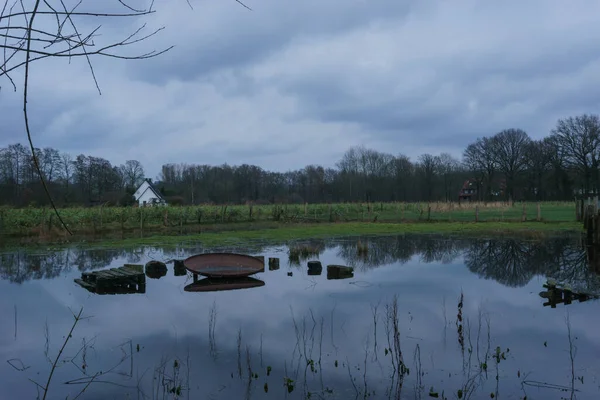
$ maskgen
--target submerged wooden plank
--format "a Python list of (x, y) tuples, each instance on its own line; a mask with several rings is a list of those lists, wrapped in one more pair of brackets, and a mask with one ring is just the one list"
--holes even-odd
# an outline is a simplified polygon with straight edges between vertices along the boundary
[(144, 274), (143, 268), (141, 271), (140, 271), (136, 269), (133, 269), (129, 267), (124, 266), (119, 268), (122, 272), (129, 274), (136, 275)]
[(136, 272), (135, 272), (128, 270), (114, 268), (109, 270), (109, 271), (117, 276), (122, 277), (120, 278), (134, 279), (138, 277), (143, 275), (143, 274)]
[(128, 268), (139, 273), (143, 273), (144, 271), (144, 266), (140, 264), (124, 264), (122, 268)]

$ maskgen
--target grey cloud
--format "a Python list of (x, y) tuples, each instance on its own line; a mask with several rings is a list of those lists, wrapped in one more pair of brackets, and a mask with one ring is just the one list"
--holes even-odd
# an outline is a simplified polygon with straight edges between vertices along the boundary
[[(165, 35), (165, 45), (170, 38), (176, 37), (180, 39), (166, 57), (162, 57), (146, 64), (141, 68), (132, 65), (131, 73), (145, 80), (154, 82), (172, 78), (192, 80), (223, 69), (240, 68), (256, 63), (282, 50), (288, 45), (305, 37), (321, 37), (325, 40), (331, 36), (360, 28), (378, 21), (389, 21), (405, 18), (412, 9), (424, 7), (406, 0), (390, 2), (386, 0), (362, 1), (358, 0), (340, 3), (311, 0), (297, 3), (292, 6), (285, 2), (274, 0), (261, 1), (254, 4), (248, 2), (254, 11), (247, 12), (232, 1), (222, 1), (215, 5), (203, 4), (197, 6), (196, 10), (188, 13), (191, 20), (206, 14), (208, 18), (214, 15), (221, 16), (225, 13), (229, 13), (228, 22), (233, 29), (225, 29), (221, 24), (205, 23), (190, 27), (173, 20), (163, 21), (171, 30), (180, 29), (178, 33)], [(194, 35), (193, 41), (185, 37), (187, 31)]]
[[(473, 135), (488, 135), (511, 126), (521, 126), (534, 132), (534, 136), (540, 137), (547, 134), (548, 121), (572, 112), (577, 113), (598, 105), (596, 92), (581, 70), (600, 60), (591, 39), (600, 37), (600, 30), (590, 31), (590, 26), (583, 26), (566, 36), (564, 32), (558, 32), (541, 39), (532, 35), (523, 37), (524, 44), (518, 44), (514, 50), (510, 46), (463, 51), (451, 57), (441, 57), (399, 63), (396, 71), (383, 75), (368, 75), (341, 68), (334, 73), (331, 67), (325, 70), (311, 68), (305, 73), (288, 74), (281, 72), (269, 80), (300, 100), (302, 116), (311, 115), (323, 121), (352, 122), (361, 125), (365, 130), (373, 132), (373, 137), (397, 136), (399, 132), (404, 132), (403, 138), (419, 136), (419, 140), (432, 139), (438, 144), (451, 145), (458, 138), (462, 145), (473, 139)], [(420, 67), (433, 70), (433, 78), (413, 91), (411, 83), (405, 91), (393, 92), (397, 83), (409, 83)], [(577, 90), (552, 86), (558, 81), (571, 78)], [(515, 105), (521, 101), (535, 104), (529, 115), (519, 115), (524, 109)], [(479, 116), (470, 119), (468, 105), (472, 98), (477, 106)], [(368, 92), (373, 87), (380, 90), (379, 95)], [(509, 108), (515, 104), (512, 116)], [(542, 42), (539, 48), (534, 44)]]
[[(225, 163), (254, 163), (269, 169), (286, 170), (314, 163), (332, 166), (343, 149), (360, 143), (390, 153), (405, 152), (414, 159), (422, 152), (460, 154), (464, 146), (478, 136), (490, 135), (508, 127), (524, 128), (535, 139), (546, 135), (558, 118), (599, 110), (600, 56), (595, 48), (600, 31), (591, 16), (600, 6), (590, 0), (567, 7), (557, 1), (492, 4), (473, 1), (450, 7), (439, 1), (410, 2), (389, 0), (337, 2), (308, 1), (304, 2), (247, 1), (254, 11), (247, 11), (232, 0), (213, 2), (192, 2), (195, 11), (190, 11), (185, 1), (158, 3), (157, 13), (147, 18), (149, 30), (163, 25), (167, 28), (149, 41), (127, 50), (136, 53), (176, 43), (174, 50), (157, 58), (137, 62), (93, 59), (104, 96), (97, 96), (84, 60), (35, 63), (31, 122), (37, 147), (49, 145), (74, 154), (83, 153), (102, 156), (117, 164), (131, 157), (141, 160), (150, 176), (155, 176), (166, 162)], [(0, 146), (25, 140), (19, 94), (8, 93), (5, 80), (0, 95)], [(102, 20), (105, 43), (130, 31), (143, 21)]]

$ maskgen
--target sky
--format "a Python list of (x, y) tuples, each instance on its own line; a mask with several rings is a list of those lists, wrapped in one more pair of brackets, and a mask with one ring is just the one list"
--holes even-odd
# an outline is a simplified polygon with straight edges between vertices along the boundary
[[(447, 152), (459, 158), (465, 146), (479, 137), (490, 136), (508, 127), (524, 129), (534, 140), (546, 136), (560, 118), (599, 111), (600, 54), (598, 50), (600, 3), (596, 0), (543, 0), (490, 2), (478, 0), (375, 0), (319, 1), (245, 0), (251, 11), (232, 0), (190, 0), (191, 8), (185, 0), (156, 0), (153, 14), (135, 19), (76, 18), (79, 32), (89, 32), (101, 23), (97, 45), (118, 42), (146, 22), (146, 32), (165, 27), (154, 37), (116, 52), (130, 56), (175, 45), (173, 49), (155, 59), (127, 60), (93, 56), (91, 60), (102, 94), (97, 91), (85, 58), (44, 59), (31, 64), (29, 108), (33, 140), (37, 147), (51, 146), (74, 155), (82, 153), (106, 158), (116, 165), (133, 158), (142, 162), (148, 177), (156, 178), (164, 163), (231, 164), (252, 163), (277, 172), (317, 164), (332, 168), (350, 146), (362, 145), (383, 152), (406, 155), (415, 161), (420, 154)], [(22, 110), (23, 69), (12, 72), (17, 86), (16, 93), (5, 77), (0, 77), (0, 147), (17, 142), (26, 143)], [(84, 10), (116, 11), (120, 5), (83, 0)], [(48, 17), (39, 19), (37, 27), (53, 29), (56, 23)], [(139, 9), (151, 1), (131, 0), (127, 3)]]

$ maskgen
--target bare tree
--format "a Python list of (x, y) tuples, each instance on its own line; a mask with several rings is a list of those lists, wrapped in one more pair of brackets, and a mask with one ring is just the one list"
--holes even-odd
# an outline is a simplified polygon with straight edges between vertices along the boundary
[(424, 198), (428, 201), (433, 200), (433, 195), (435, 180), (439, 172), (439, 158), (427, 153), (420, 156), (417, 166), (420, 171), (422, 175), (423, 179), (422, 185), (424, 193)]
[(556, 126), (551, 133), (552, 137), (556, 140), (558, 150), (568, 167), (576, 171), (578, 176), (582, 176), (582, 181), (579, 182), (583, 191), (597, 190), (599, 185), (598, 172), (600, 157), (600, 119), (598, 115), (583, 114), (575, 117), (569, 117), (565, 119), (559, 119)]
[(444, 197), (445, 201), (449, 201), (454, 198), (454, 194), (453, 189), (456, 187), (454, 177), (455, 179), (456, 172), (458, 172), (460, 168), (460, 162), (448, 153), (441, 153), (438, 157), (439, 172), (443, 179), (444, 193)]
[(506, 129), (495, 135), (492, 139), (493, 157), (498, 167), (498, 169), (504, 176), (506, 180), (506, 192), (509, 201), (513, 202), (514, 196), (515, 182), (520, 173), (523, 172), (527, 164), (526, 151), (531, 140), (525, 131), (518, 129)]
[(538, 140), (536, 141), (532, 141), (527, 145), (525, 150), (526, 168), (528, 176), (528, 187), (529, 191), (536, 200), (543, 200), (545, 196), (543, 189), (544, 185), (544, 178), (547, 174), (550, 168), (550, 162), (552, 149), (547, 140)]
[(395, 157), (393, 164), (392, 172), (393, 182), (396, 187), (395, 192), (395, 200), (407, 201), (409, 193), (413, 190), (409, 187), (409, 182), (413, 179), (414, 173), (414, 166), (407, 155), (400, 154)]
[[(483, 137), (485, 138), (479, 138), (473, 143), (467, 146), (463, 154), (463, 162), (468, 169), (478, 174), (477, 185), (477, 192), (480, 200), (490, 200), (492, 191), (492, 184), (497, 168), (497, 164), (495, 159), (493, 156), (493, 148), (491, 138)], [(482, 197), (481, 182), (483, 182), (485, 189), (485, 197)]]
[(124, 183), (123, 181), (125, 187), (130, 190), (134, 190), (137, 186), (141, 184), (145, 177), (144, 169), (142, 165), (139, 161), (135, 160), (127, 160), (124, 164), (119, 167)]
[[(145, 59), (157, 56), (169, 50), (174, 46), (133, 55), (116, 51), (149, 39), (163, 29), (164, 26), (144, 34), (145, 24), (124, 37), (111, 42), (101, 43), (101, 23), (84, 31), (81, 23), (82, 19), (97, 21), (109, 19), (138, 18), (155, 13), (153, 0), (148, 8), (138, 9), (129, 4), (124, 0), (118, 0), (119, 10), (113, 11), (115, 2), (74, 0), (34, 0), (27, 2), (23, 0), (5, 0), (0, 13), (0, 48), (3, 57), (0, 63), (0, 78), (6, 78), (17, 92), (17, 85), (10, 74), (20, 69), (24, 68), (23, 89), (23, 112), (26, 132), (34, 164), (45, 191), (56, 214), (65, 230), (71, 233), (59, 214), (45, 181), (32, 139), (27, 104), (30, 68), (33, 62), (51, 58), (71, 58), (85, 57), (98, 92), (101, 93), (91, 60), (91, 56), (102, 56), (121, 59)], [(83, 9), (89, 3), (91, 8)], [(243, 5), (240, 0), (235, 1)]]

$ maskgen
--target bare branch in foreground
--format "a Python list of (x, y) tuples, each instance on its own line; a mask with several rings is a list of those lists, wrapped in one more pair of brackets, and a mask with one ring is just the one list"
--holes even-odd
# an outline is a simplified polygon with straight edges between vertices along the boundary
[[(165, 28), (161, 27), (144, 36), (140, 34), (147, 24), (144, 24), (124, 39), (100, 46), (93, 40), (100, 37), (101, 24), (85, 33), (78, 26), (74, 18), (89, 20), (123, 18), (138, 18), (155, 13), (153, 0), (148, 9), (138, 9), (131, 6), (124, 0), (118, 0), (119, 4), (126, 10), (122, 12), (76, 11), (84, 0), (80, 0), (69, 10), (63, 0), (54, 0), (55, 5), (51, 4), (53, 0), (36, 0), (32, 7), (27, 8), (22, 0), (16, 0), (9, 7), (9, 0), (5, 0), (0, 12), (0, 48), (2, 55), (0, 63), (0, 78), (6, 77), (16, 93), (17, 86), (10, 73), (24, 67), (23, 96), (23, 112), (26, 132), (35, 168), (50, 203), (63, 228), (72, 236), (72, 233), (60, 215), (41, 171), (32, 138), (27, 105), (28, 101), (29, 81), (31, 63), (47, 58), (74, 57), (85, 57), (98, 93), (102, 94), (90, 57), (96, 55), (127, 60), (140, 60), (158, 56), (168, 51), (175, 46), (170, 46), (158, 51), (154, 50), (136, 55), (120, 54), (114, 51), (145, 41)], [(34, 22), (45, 16), (57, 20), (54, 28), (34, 28)], [(246, 8), (252, 10), (239, 0), (235, 0)], [(97, 6), (105, 2), (94, 2)]]

